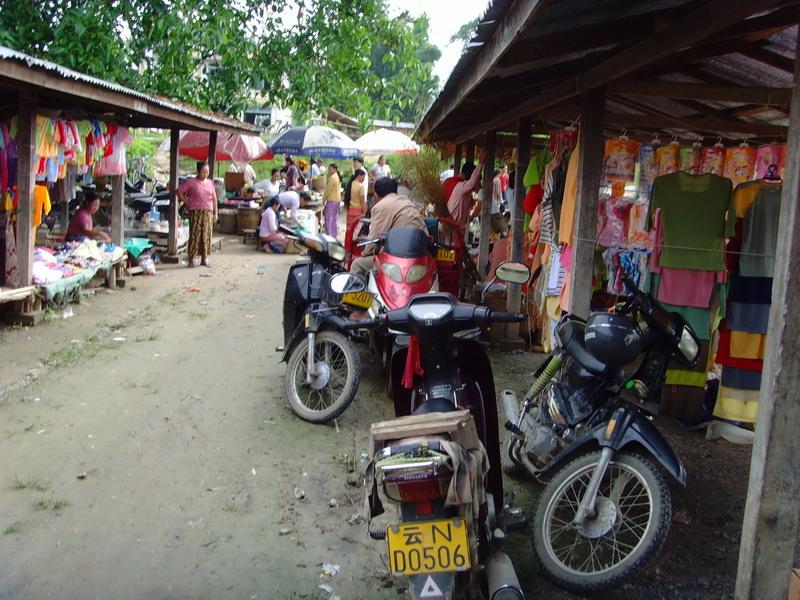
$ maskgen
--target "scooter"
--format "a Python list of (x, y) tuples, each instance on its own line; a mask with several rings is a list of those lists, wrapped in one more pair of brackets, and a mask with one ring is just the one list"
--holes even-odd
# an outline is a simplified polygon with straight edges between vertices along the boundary
[(652, 295), (640, 292), (630, 280), (625, 280), (631, 298), (614, 313), (595, 313), (586, 321), (568, 314), (557, 324), (557, 346), (536, 372), (534, 381), (520, 406), (512, 390), (501, 392), (509, 437), (503, 455), (506, 473), (527, 472), (539, 481), (550, 479), (539, 498), (532, 529), (533, 546), (546, 576), (562, 587), (588, 597), (618, 584), (649, 561), (664, 544), (671, 520), (670, 491), (653, 460), (683, 486), (687, 475), (680, 459), (652, 423), (670, 359), (691, 367), (697, 363), (700, 347), (696, 335), (680, 314), (668, 312)]
[(361, 361), (352, 339), (352, 333), (338, 329), (338, 319), (351, 314), (353, 310), (365, 310), (373, 304), (373, 295), (366, 291), (364, 280), (341, 269), (346, 250), (335, 238), (327, 235), (309, 235), (281, 226), (281, 231), (307, 248), (309, 260), (296, 263), (291, 267), (287, 278), (283, 308), (284, 345), (275, 350), (282, 353), (280, 362), (286, 362), (285, 393), (291, 409), (301, 418), (312, 423), (323, 423), (338, 417), (354, 399), (360, 378)]
[[(408, 391), (407, 395), (394, 394), (396, 420), (373, 424), (371, 429), (372, 459), (368, 469), (370, 518), (383, 513), (383, 498), (398, 505), (398, 523), (382, 528), (371, 522), (370, 537), (387, 542), (391, 573), (409, 577), (411, 598), (519, 600), (524, 597), (510, 559), (502, 550), (507, 531), (525, 526), (520, 512), (504, 501), (495, 391), (490, 362), (480, 343), (454, 334), (495, 323), (523, 321), (525, 314), (493, 312), (487, 308), (460, 303), (449, 293), (416, 294), (404, 307), (383, 313), (370, 322), (342, 323), (343, 327), (389, 328), (412, 337), (421, 348), (419, 365), (394, 384)], [(516, 263), (507, 263), (498, 268), (498, 279), (520, 283), (531, 275), (526, 266)]]

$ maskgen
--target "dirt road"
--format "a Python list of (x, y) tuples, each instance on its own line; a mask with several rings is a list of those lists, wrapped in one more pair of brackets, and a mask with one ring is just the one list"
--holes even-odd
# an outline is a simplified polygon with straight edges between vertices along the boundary
[[(133, 278), (124, 290), (97, 296), (75, 310), (78, 316), (31, 329), (2, 330), (0, 341), (5, 359), (0, 364), (0, 598), (57, 598), (240, 599), (329, 598), (319, 587), (323, 562), (340, 565), (342, 571), (328, 583), (342, 599), (402, 598), (386, 574), (381, 543), (369, 540), (360, 510), (362, 491), (349, 472), (360, 469), (369, 423), (392, 415), (380, 372), (366, 352), (359, 396), (334, 427), (309, 425), (292, 416), (283, 398), (283, 369), (273, 349), (283, 341), (280, 327), (284, 274), (295, 257), (262, 256), (234, 241), (215, 260), (213, 269), (164, 268), (161, 276)], [(609, 598), (724, 598), (731, 589), (749, 449), (706, 445), (698, 435), (669, 434), (688, 464), (690, 491), (675, 491), (677, 504), (693, 522), (675, 523), (661, 559)], [(539, 579), (526, 535), (514, 535), (509, 548), (529, 598), (570, 598)], [(498, 388), (528, 382), (533, 356), (494, 353)], [(532, 512), (536, 488), (527, 483), (510, 481), (523, 508)]]

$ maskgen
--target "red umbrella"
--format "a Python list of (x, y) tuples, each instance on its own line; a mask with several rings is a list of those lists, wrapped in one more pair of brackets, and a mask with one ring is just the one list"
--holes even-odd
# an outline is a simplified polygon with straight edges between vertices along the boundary
[[(256, 160), (271, 160), (275, 155), (267, 148), (266, 144), (260, 137), (241, 134), (221, 134), (218, 139), (216, 151), (216, 160), (225, 160), (237, 162), (250, 162)], [(209, 143), (209, 131), (183, 131), (180, 136), (178, 146), (179, 155), (187, 156), (199, 161), (208, 159)], [(161, 151), (169, 152), (169, 137), (160, 146)]]

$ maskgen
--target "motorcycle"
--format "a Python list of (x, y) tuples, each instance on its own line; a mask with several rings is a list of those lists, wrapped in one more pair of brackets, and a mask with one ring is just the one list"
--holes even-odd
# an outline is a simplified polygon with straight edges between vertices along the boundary
[(653, 459), (680, 484), (685, 486), (686, 472), (680, 459), (652, 423), (670, 359), (693, 368), (701, 351), (697, 336), (680, 314), (668, 312), (654, 297), (639, 290), (629, 279), (625, 281), (631, 296), (616, 312), (593, 313), (586, 322), (571, 314), (563, 317), (556, 328), (557, 346), (535, 373), (535, 379), (520, 405), (513, 391), (505, 390), (501, 393), (509, 435), (504, 450), (504, 470), (508, 473), (525, 471), (539, 481), (550, 477), (537, 504), (532, 530), (533, 547), (545, 574), (559, 586), (586, 596), (619, 584), (653, 557), (664, 543), (671, 520), (671, 493)]
[[(516, 600), (524, 598), (511, 560), (502, 550), (507, 531), (525, 526), (520, 511), (511, 508), (503, 493), (495, 390), (489, 359), (479, 342), (455, 334), (496, 323), (523, 321), (525, 314), (494, 312), (485, 307), (459, 303), (450, 293), (415, 294), (405, 306), (385, 312), (369, 322), (342, 323), (342, 328), (388, 328), (418, 340), (421, 364), (394, 383), (408, 392), (394, 395), (396, 419), (371, 426), (372, 458), (369, 469), (369, 502), (371, 518), (384, 512), (379, 487), (388, 500), (398, 505), (399, 522), (383, 528), (371, 522), (369, 532), (373, 539), (386, 540), (391, 574), (408, 576), (412, 598)], [(498, 279), (520, 283), (531, 275), (523, 264), (509, 263), (498, 268)]]
[(373, 297), (365, 288), (364, 280), (341, 269), (346, 250), (335, 238), (327, 235), (309, 235), (281, 226), (282, 232), (308, 249), (309, 260), (296, 263), (290, 269), (286, 282), (283, 310), (284, 345), (275, 350), (282, 352), (281, 362), (286, 362), (285, 393), (291, 408), (300, 418), (313, 423), (323, 423), (338, 417), (352, 401), (358, 388), (361, 366), (360, 358), (349, 333), (338, 329), (339, 318), (349, 315), (355, 310), (364, 310), (372, 305)]

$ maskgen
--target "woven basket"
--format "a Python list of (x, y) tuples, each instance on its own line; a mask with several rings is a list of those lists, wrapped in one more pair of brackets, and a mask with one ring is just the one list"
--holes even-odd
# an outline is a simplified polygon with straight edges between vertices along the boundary
[(258, 229), (260, 223), (261, 213), (260, 208), (248, 208), (240, 207), (237, 212), (237, 231), (238, 235), (243, 235), (243, 231), (246, 229)]

